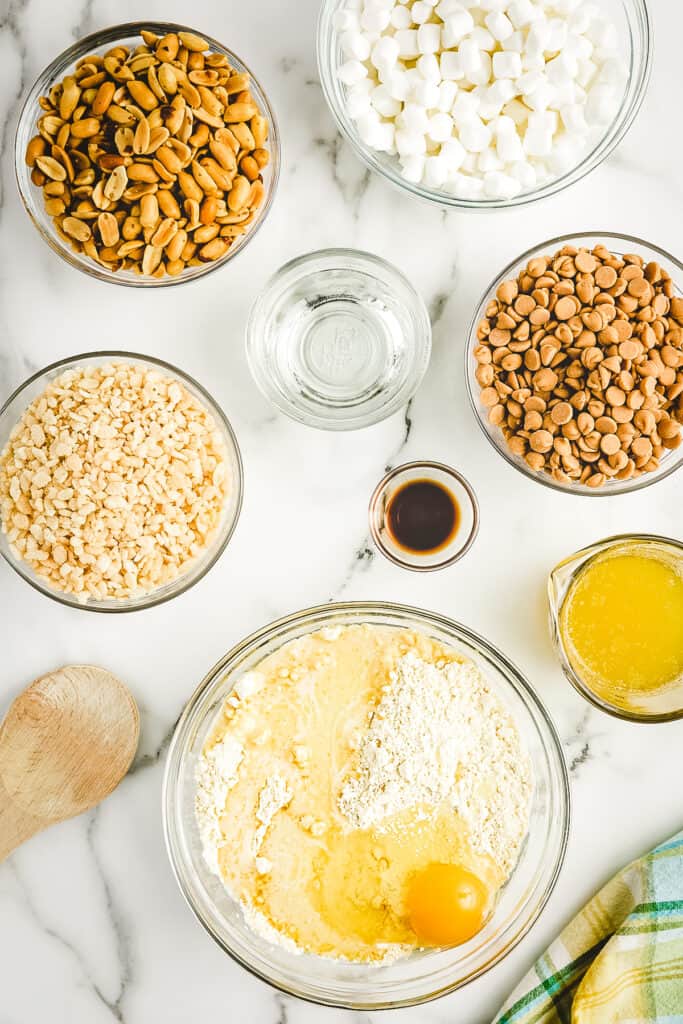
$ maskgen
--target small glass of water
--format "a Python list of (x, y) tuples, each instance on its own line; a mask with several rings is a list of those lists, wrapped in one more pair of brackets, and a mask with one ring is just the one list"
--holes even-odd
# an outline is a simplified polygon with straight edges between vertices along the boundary
[(283, 412), (306, 425), (333, 430), (359, 429), (384, 419), (406, 404), (419, 386), (428, 365), (431, 349), (431, 324), (423, 299), (406, 277), (386, 261), (370, 253), (347, 249), (328, 249), (306, 254), (280, 267), (253, 305), (247, 328), (247, 357), (258, 388)]

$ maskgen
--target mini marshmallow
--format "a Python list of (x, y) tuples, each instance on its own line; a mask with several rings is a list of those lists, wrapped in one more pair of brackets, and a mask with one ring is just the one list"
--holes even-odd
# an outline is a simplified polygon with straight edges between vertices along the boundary
[(433, 109), (437, 106), (439, 98), (439, 87), (436, 83), (427, 81), (423, 79), (415, 84), (411, 89), (410, 94), (410, 98), (411, 102), (426, 110)]
[(371, 103), (369, 94), (365, 91), (356, 91), (352, 86), (346, 98), (346, 108), (349, 115), (354, 121), (370, 110)]
[(519, 194), (520, 190), (519, 182), (513, 177), (500, 171), (493, 171), (485, 175), (483, 186), (483, 191), (487, 198), (500, 199), (509, 199)]
[(488, 89), (489, 99), (493, 102), (503, 105), (514, 98), (517, 93), (514, 83), (508, 79), (503, 79), (492, 83)]
[(519, 54), (512, 52), (501, 51), (503, 52), (496, 52), (493, 56), (493, 73), (496, 79), (517, 79), (522, 73), (522, 67), (521, 58)]
[(399, 53), (402, 58), (413, 59), (418, 57), (420, 53), (418, 45), (417, 34), (417, 29), (406, 29), (397, 31), (394, 37), (399, 45)]
[(492, 171), (502, 170), (504, 166), (504, 161), (500, 159), (496, 151), (492, 148), (488, 148), (478, 155), (477, 168), (481, 173), (486, 174)]
[(573, 13), (569, 21), (569, 26), (571, 31), (579, 35), (583, 36), (587, 31), (596, 17), (600, 13), (593, 3), (586, 3)]
[(476, 72), (481, 68), (482, 62), (482, 54), (478, 46), (471, 39), (465, 39), (461, 44), (459, 48), (459, 54), (463, 71), (465, 75), (469, 78), (472, 72)]
[(519, 53), (520, 55), (523, 53), (525, 42), (524, 34), (520, 31), (515, 31), (507, 37), (503, 43), (503, 49), (506, 51)]
[(436, 14), (440, 17), (442, 21), (445, 21), (449, 15), (461, 11), (463, 8), (463, 3), (459, 0), (441, 0), (436, 6)]
[(549, 23), (549, 34), (546, 49), (547, 52), (560, 52), (563, 48), (566, 42), (568, 34), (568, 27), (566, 21), (559, 18), (554, 18)]
[(504, 164), (512, 163), (524, 159), (524, 150), (521, 139), (517, 131), (517, 127), (511, 119), (505, 118), (499, 118), (497, 122), (504, 121), (510, 121), (512, 128), (510, 131), (496, 131), (496, 151), (497, 155)]
[(333, 16), (332, 24), (334, 28), (339, 34), (349, 30), (358, 30), (359, 26), (359, 19), (354, 11), (347, 9), (339, 9)]
[(438, 85), (441, 81), (442, 77), (439, 60), (434, 53), (424, 53), (416, 62), (417, 69), (421, 77), (427, 81)]
[(550, 30), (549, 23), (545, 20), (539, 20), (532, 23), (527, 37), (526, 50), (527, 54), (541, 54), (545, 52), (550, 36)]
[(407, 157), (419, 155), (423, 155), (426, 151), (426, 144), (424, 134), (417, 132), (399, 128), (395, 133), (395, 142), (396, 148), (401, 157)]
[(446, 181), (448, 174), (448, 167), (446, 162), (441, 155), (435, 155), (433, 156), (428, 156), (425, 162), (424, 173), (423, 179), (425, 184), (433, 188), (439, 188)]
[(345, 85), (350, 86), (358, 82), (367, 77), (367, 71), (364, 65), (360, 61), (351, 59), (340, 65), (337, 73), (339, 80)]
[(469, 6), (476, 6), (478, 4), (484, 12), (497, 11), (503, 11), (507, 6), (507, 0), (475, 0), (474, 4), (470, 1)]
[(408, 156), (401, 156), (401, 168), (403, 177), (410, 182), (417, 183), (421, 182), (424, 175), (425, 157), (418, 154)]
[(514, 34), (515, 29), (509, 18), (502, 12), (492, 12), (485, 17), (485, 24), (493, 39), (499, 42), (503, 42)]
[(624, 79), (624, 67), (621, 61), (617, 58), (612, 57), (606, 60), (598, 72), (598, 83), (615, 86), (620, 86)]
[(464, 73), (459, 52), (446, 51), (441, 54), (440, 67), (442, 78), (455, 81), (464, 78)]
[(490, 52), (494, 50), (496, 45), (496, 41), (490, 32), (482, 26), (479, 26), (474, 29), (470, 35), (470, 37), (482, 51), (486, 51)]
[(388, 121), (383, 121), (373, 128), (372, 137), (372, 141), (365, 140), (367, 144), (371, 145), (374, 149), (385, 152), (395, 152), (395, 129), (394, 124)]
[(526, 51), (521, 54), (523, 71), (526, 72), (537, 70), (542, 71), (545, 69), (545, 58), (543, 53), (532, 54)]
[(529, 108), (517, 99), (513, 99), (503, 107), (503, 114), (509, 117), (514, 121), (518, 128), (527, 122), (529, 114)]
[(357, 130), (363, 142), (370, 146), (374, 146), (374, 142), (377, 134), (377, 130), (381, 123), (379, 116), (375, 110), (370, 108), (367, 112), (361, 115), (356, 121)]
[(390, 22), (390, 13), (382, 9), (371, 7), (366, 7), (362, 14), (360, 19), (361, 27), (367, 31), (381, 33), (387, 28)]
[(552, 152), (548, 158), (548, 163), (555, 175), (561, 175), (576, 166), (586, 149), (586, 137), (580, 135), (566, 134), (554, 143)]
[(442, 46), (447, 49), (457, 45), (463, 41), (475, 27), (474, 20), (469, 12), (462, 8), (460, 8), (445, 17), (442, 29)]
[(411, 87), (410, 78), (405, 71), (393, 70), (388, 76), (384, 82), (391, 96), (396, 100), (403, 102), (408, 98)]
[(450, 112), (455, 101), (458, 89), (457, 84), (453, 81), (443, 81), (439, 86), (439, 98), (437, 104), (437, 110), (445, 112)]
[(401, 102), (393, 97), (386, 85), (380, 85), (373, 90), (370, 96), (371, 104), (382, 117), (391, 118), (395, 117), (401, 112), (402, 106)]
[(610, 85), (596, 84), (589, 88), (585, 110), (586, 121), (591, 125), (606, 125), (613, 118), (617, 103), (615, 92)]
[(420, 133), (424, 134), (426, 132), (429, 122), (427, 111), (423, 106), (411, 102), (404, 105), (399, 117), (401, 127), (410, 132)]
[(411, 13), (412, 19), (415, 24), (421, 25), (428, 20), (432, 13), (432, 9), (430, 5), (422, 0), (417, 0), (412, 4)]
[(483, 182), (480, 178), (476, 178), (466, 174), (457, 174), (445, 184), (446, 190), (460, 198), (474, 200), (481, 198), (483, 194)]
[(477, 166), (478, 155), (475, 153), (466, 152), (466, 156), (463, 160), (461, 167), (461, 171), (468, 174), (476, 172)]
[(525, 27), (538, 18), (542, 17), (542, 9), (530, 0), (512, 0), (507, 9), (507, 15), (515, 29), (520, 29)]
[(555, 88), (546, 79), (540, 83), (530, 92), (523, 94), (523, 99), (526, 105), (530, 107), (533, 111), (544, 111), (552, 104), (556, 94)]
[(417, 31), (418, 46), (422, 54), (436, 54), (441, 48), (441, 26), (433, 23), (422, 24)]
[(582, 88), (589, 88), (596, 76), (597, 72), (597, 65), (591, 60), (582, 60), (580, 59), (578, 63), (578, 73), (575, 79)]
[(367, 39), (363, 34), (356, 30), (349, 30), (341, 35), (340, 40), (340, 44), (346, 57), (363, 62), (367, 60), (370, 55), (370, 45)]
[(451, 138), (453, 133), (454, 123), (452, 118), (448, 113), (440, 112), (430, 116), (427, 134), (434, 142), (442, 143)]
[(396, 65), (399, 55), (399, 45), (395, 38), (387, 36), (383, 36), (373, 45), (371, 53), (371, 61), (375, 68), (379, 70), (385, 68), (391, 68)]
[(490, 145), (492, 134), (490, 130), (479, 117), (472, 117), (463, 123), (459, 128), (459, 133), (460, 139), (464, 147), (471, 153), (479, 153), (486, 149)]
[(512, 165), (509, 169), (509, 172), (518, 182), (522, 191), (529, 191), (535, 187), (537, 183), (537, 175), (535, 167), (527, 161), (521, 160)]
[(490, 54), (484, 51), (480, 51), (480, 57), (479, 66), (473, 70), (469, 71), (466, 76), (470, 83), (477, 85), (485, 85), (489, 83), (492, 73), (492, 59)]
[(480, 104), (478, 98), (472, 93), (460, 91), (457, 96), (451, 111), (453, 117), (457, 124), (470, 119), (478, 114)]
[(467, 152), (461, 142), (455, 138), (450, 138), (441, 144), (440, 154), (446, 162), (450, 173), (457, 171), (462, 165), (467, 155)]
[(524, 137), (523, 147), (526, 154), (530, 156), (547, 156), (552, 152), (553, 139), (552, 133), (546, 130), (540, 125), (535, 123), (533, 119), (542, 115), (532, 113), (529, 117)]
[(555, 86), (562, 86), (568, 82), (572, 82), (577, 77), (578, 71), (578, 60), (561, 52), (557, 56), (546, 63), (546, 73), (548, 81)]
[(396, 6), (392, 11), (390, 17), (390, 23), (393, 28), (398, 29), (408, 29), (412, 24), (412, 18), (409, 10), (403, 6)]

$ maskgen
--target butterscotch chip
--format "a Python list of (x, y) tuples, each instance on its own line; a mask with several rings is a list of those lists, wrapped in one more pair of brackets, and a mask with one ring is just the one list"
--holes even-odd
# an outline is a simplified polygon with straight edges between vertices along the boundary
[(481, 392), (480, 399), (485, 406), (491, 407), (497, 404), (499, 396), (497, 390), (493, 387), (487, 387)]
[(595, 280), (597, 285), (602, 289), (606, 290), (612, 288), (616, 283), (618, 276), (616, 270), (610, 266), (605, 265), (597, 268), (595, 272)]
[(582, 273), (591, 274), (596, 270), (597, 262), (594, 256), (587, 252), (579, 252), (574, 261), (577, 269)]
[(632, 361), (637, 358), (642, 352), (642, 347), (638, 341), (623, 341), (619, 347), (619, 353), (623, 359)]
[(606, 455), (613, 455), (620, 450), (620, 442), (618, 437), (613, 433), (609, 433), (603, 435), (600, 441), (600, 450)]
[(573, 411), (571, 405), (566, 402), (560, 402), (552, 408), (550, 414), (554, 423), (561, 426), (569, 422), (573, 417)]
[(563, 321), (571, 319), (577, 312), (579, 307), (575, 298), (567, 296), (559, 299), (554, 309), (554, 313), (557, 319)]

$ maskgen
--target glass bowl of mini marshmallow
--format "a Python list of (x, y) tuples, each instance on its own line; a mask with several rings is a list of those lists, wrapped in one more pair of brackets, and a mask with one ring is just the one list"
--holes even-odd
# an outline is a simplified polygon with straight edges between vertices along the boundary
[(324, 0), (318, 25), (318, 64), (323, 91), (339, 128), (368, 167), (409, 193), (445, 206), (477, 210), (523, 205), (557, 193), (595, 169), (619, 144), (634, 120), (646, 92), (652, 62), (652, 30), (645, 0), (400, 0)]

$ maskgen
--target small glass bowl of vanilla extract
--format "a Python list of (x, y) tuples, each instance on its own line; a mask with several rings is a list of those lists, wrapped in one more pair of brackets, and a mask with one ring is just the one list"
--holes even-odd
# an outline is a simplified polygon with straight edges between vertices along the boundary
[(447, 567), (463, 557), (472, 545), (479, 530), (479, 509), (476, 496), (470, 484), (458, 471), (444, 464), (433, 462), (411, 462), (391, 470), (375, 488), (369, 504), (369, 520), (372, 539), (384, 556), (401, 567), (416, 571), (431, 571)]

